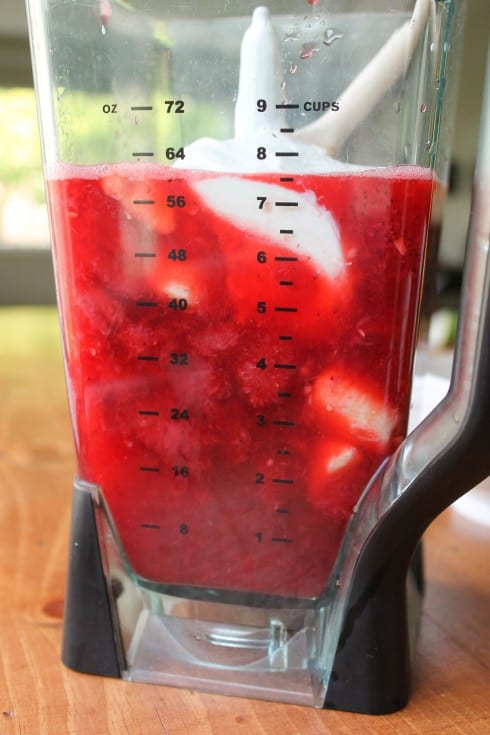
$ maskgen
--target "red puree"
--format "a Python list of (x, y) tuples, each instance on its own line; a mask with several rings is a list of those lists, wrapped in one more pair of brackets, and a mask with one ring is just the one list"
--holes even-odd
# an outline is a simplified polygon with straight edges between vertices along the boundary
[[(138, 165), (68, 168), (49, 183), (68, 373), (81, 478), (101, 487), (128, 560), (136, 574), (154, 582), (303, 597), (317, 597), (326, 584), (351, 512), (372, 473), (405, 436), (415, 327), (433, 182), (429, 172), (410, 167), (358, 174), (295, 175), (288, 191), (309, 192), (310, 201), (330, 211), (336, 224), (345, 265), (339, 277), (330, 278), (291, 235), (279, 234), (273, 238), (241, 229), (207, 205), (192, 186), (216, 176), (210, 173)], [(239, 176), (257, 184), (279, 185), (279, 174)], [(268, 216), (274, 203), (257, 200), (257, 218)], [(219, 174), (237, 181), (238, 175)]]

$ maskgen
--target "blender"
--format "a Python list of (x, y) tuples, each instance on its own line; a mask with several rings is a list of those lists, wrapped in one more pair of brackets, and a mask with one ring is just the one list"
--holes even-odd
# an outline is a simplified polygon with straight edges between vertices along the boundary
[[(481, 266), (470, 266), (469, 327), (464, 327), (449, 398), (406, 439), (414, 352), (433, 199), (443, 195), (448, 169), (453, 70), (461, 28), (461, 3), (448, 0), (361, 1), (355, 0), (271, 0), (267, 6), (245, 0), (175, 3), (161, 1), (27, 0), (68, 390), (78, 464), (74, 486), (71, 552), (64, 627), (63, 661), (78, 671), (309, 705), (378, 713), (396, 710), (407, 701), (422, 578), (418, 541), (426, 526), (443, 508), (489, 473), (483, 438), (489, 407), (480, 394), (488, 368), (484, 310), (474, 319), (488, 289)], [(462, 450), (471, 452), (471, 468), (461, 465)]]

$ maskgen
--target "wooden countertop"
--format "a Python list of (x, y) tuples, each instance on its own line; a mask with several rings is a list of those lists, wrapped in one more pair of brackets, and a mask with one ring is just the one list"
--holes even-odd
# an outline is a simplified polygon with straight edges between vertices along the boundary
[(414, 693), (408, 706), (398, 714), (374, 717), (212, 695), (82, 675), (65, 669), (59, 658), (74, 459), (59, 346), (56, 317), (52, 309), (4, 309), (0, 311), (0, 393), (2, 397), (0, 425), (0, 674), (0, 734), (12, 735), (224, 735), (228, 733), (250, 735), (391, 735), (483, 735), (490, 732), (490, 544), (488, 528), (465, 519), (451, 508), (430, 527), (426, 539), (427, 590), (414, 677)]

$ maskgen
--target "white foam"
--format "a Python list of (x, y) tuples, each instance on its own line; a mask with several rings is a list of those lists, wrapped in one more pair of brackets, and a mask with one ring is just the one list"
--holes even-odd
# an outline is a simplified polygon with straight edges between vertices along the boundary
[[(322, 174), (359, 172), (366, 169), (366, 167), (341, 162), (328, 156), (322, 148), (295, 140), (289, 134), (273, 134), (269, 132), (263, 132), (247, 138), (220, 140), (209, 138), (199, 139), (185, 148), (185, 159), (176, 162), (174, 168), (237, 173), (265, 173), (269, 172), (310, 173)], [(264, 149), (266, 157), (262, 159), (258, 158), (259, 148)]]

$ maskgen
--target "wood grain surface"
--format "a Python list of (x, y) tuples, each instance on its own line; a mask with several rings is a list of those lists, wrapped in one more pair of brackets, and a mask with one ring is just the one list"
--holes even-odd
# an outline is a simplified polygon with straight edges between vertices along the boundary
[(490, 550), (488, 527), (465, 520), (451, 508), (431, 526), (426, 538), (427, 589), (411, 701), (403, 711), (389, 716), (375, 717), (197, 693), (184, 690), (123, 682), (78, 674), (66, 669), (59, 660), (74, 455), (63, 375), (56, 314), (52, 309), (0, 310), (0, 567), (0, 733), (7, 735), (241, 735), (363, 735), (481, 735), (490, 734)]

